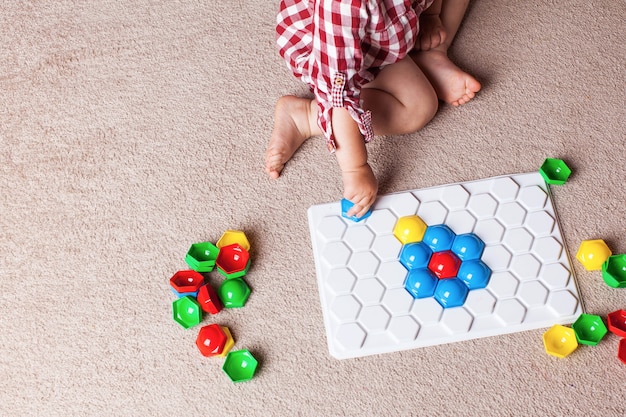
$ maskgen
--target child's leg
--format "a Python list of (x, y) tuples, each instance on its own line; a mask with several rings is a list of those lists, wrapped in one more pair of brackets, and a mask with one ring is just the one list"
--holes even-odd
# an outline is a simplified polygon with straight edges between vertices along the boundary
[(265, 158), (265, 168), (267, 173), (273, 178), (278, 178), (285, 164), (293, 155), (296, 151), (309, 137), (323, 134), (317, 123), (317, 103), (313, 100), (291, 96), (283, 96), (278, 101), (275, 107), (274, 126), (266, 153)]
[[(438, 106), (437, 96), (429, 81), (421, 70), (409, 57), (401, 61), (385, 67), (376, 78), (362, 89), (361, 94), (363, 108), (372, 112), (373, 131), (377, 135), (386, 135), (410, 133), (419, 130), (434, 117)], [(301, 145), (310, 137), (323, 134), (317, 124), (317, 101), (289, 96), (285, 96), (278, 100), (275, 111), (274, 127), (265, 156), (265, 168), (270, 177), (277, 178), (287, 162)]]
[(393, 135), (411, 133), (419, 130), (427, 124), (434, 116), (438, 107), (437, 97), (432, 85), (420, 68), (410, 57), (406, 58), (394, 64), (389, 65), (383, 68), (376, 78), (362, 89), (361, 96), (364, 109), (372, 111), (373, 132), (377, 135)]
[(455, 106), (466, 103), (474, 97), (481, 87), (479, 82), (472, 76), (464, 72), (448, 59), (447, 52), (458, 30), (470, 0), (444, 0), (440, 16), (446, 31), (446, 36), (444, 42), (434, 48), (427, 51), (413, 51), (411, 56), (424, 72), (434, 87), (439, 99)]

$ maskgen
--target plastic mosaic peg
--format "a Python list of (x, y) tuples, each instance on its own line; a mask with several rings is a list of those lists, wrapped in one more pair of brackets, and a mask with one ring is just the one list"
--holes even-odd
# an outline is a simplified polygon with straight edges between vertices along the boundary
[(590, 271), (601, 270), (603, 263), (613, 254), (604, 240), (600, 239), (596, 239), (594, 240), (586, 240), (582, 241), (577, 252), (576, 257), (586, 270)]
[(196, 297), (200, 288), (204, 283), (204, 279), (203, 275), (193, 270), (182, 270), (175, 273), (170, 279), (170, 285), (173, 293), (179, 298), (186, 296), (191, 296)]
[(354, 205), (355, 204), (345, 198), (341, 200), (341, 213), (343, 217), (351, 220), (355, 222), (358, 222), (370, 216), (371, 214), (371, 210), (368, 210), (363, 216), (359, 217), (355, 215), (351, 216), (348, 216), (348, 212)]
[(603, 279), (607, 285), (613, 288), (626, 288), (626, 254), (610, 255), (602, 265), (602, 275)]
[(215, 324), (210, 324), (201, 328), (196, 339), (196, 344), (201, 354), (206, 357), (218, 356), (225, 357), (234, 345), (234, 340), (228, 327)]
[(564, 358), (568, 356), (578, 348), (579, 344), (574, 330), (565, 326), (556, 324), (549, 328), (543, 335), (544, 346), (546, 353), (559, 358)]
[[(312, 206), (307, 212), (328, 347), (332, 356), (341, 359), (398, 351), (571, 323), (584, 312), (548, 186), (541, 173), (535, 172), (446, 185), (379, 196), (368, 218), (356, 223), (343, 217), (340, 201)], [(438, 255), (429, 269), (433, 254), (447, 251), (451, 254)], [(444, 271), (439, 278), (435, 273), (440, 268)]]
[(248, 349), (242, 349), (235, 351), (230, 351), (226, 356), (222, 369), (233, 382), (243, 382), (252, 379), (255, 375), (258, 364), (257, 360)]
[(607, 334), (608, 330), (601, 317), (597, 315), (587, 314), (583, 313), (579, 317), (572, 325), (572, 328), (575, 332), (578, 343), (581, 344), (593, 346), (597, 345), (602, 339)]

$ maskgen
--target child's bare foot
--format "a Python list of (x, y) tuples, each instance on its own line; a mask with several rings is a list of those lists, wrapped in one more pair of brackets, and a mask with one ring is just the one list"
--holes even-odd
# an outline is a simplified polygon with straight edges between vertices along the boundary
[(427, 77), (433, 86), (439, 99), (454, 106), (458, 106), (466, 103), (472, 99), (481, 87), (480, 83), (473, 77), (456, 66), (447, 56), (446, 52), (436, 49), (432, 49), (427, 51), (421, 51), (412, 53), (412, 57)]
[(274, 128), (266, 151), (265, 160), (265, 169), (271, 178), (278, 178), (286, 163), (303, 143), (316, 132), (311, 127), (311, 121), (316, 127), (316, 115), (312, 113), (315, 104), (310, 99), (300, 98), (293, 96), (283, 96), (277, 102), (275, 110)]

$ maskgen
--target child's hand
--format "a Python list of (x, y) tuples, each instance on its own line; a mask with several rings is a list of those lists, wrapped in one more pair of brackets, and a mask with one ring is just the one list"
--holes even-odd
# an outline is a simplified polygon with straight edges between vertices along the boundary
[(434, 14), (422, 14), (420, 17), (420, 25), (417, 44), (421, 51), (425, 51), (437, 47), (445, 41), (446, 37), (446, 32), (439, 15)]
[(342, 178), (344, 186), (344, 197), (355, 205), (347, 212), (348, 217), (356, 216), (361, 217), (365, 215), (375, 201), (377, 194), (377, 181), (371, 167), (367, 164), (352, 170), (342, 171)]

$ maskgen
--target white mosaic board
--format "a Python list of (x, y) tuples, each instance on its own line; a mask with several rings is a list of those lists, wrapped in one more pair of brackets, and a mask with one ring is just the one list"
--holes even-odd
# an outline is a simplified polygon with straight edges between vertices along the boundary
[[(342, 216), (340, 202), (310, 206), (308, 217), (319, 289), (329, 349), (332, 356), (343, 359), (415, 348), (571, 323), (582, 313), (583, 308), (548, 187), (539, 173), (529, 173), (447, 185), (380, 196), (373, 207), (371, 216), (357, 223)], [(397, 218), (417, 214), (428, 225), (446, 224), (455, 234), (474, 233), (486, 244), (481, 259), (492, 271), (489, 282), (485, 288), (470, 290), (463, 306), (443, 308), (433, 297), (416, 299), (403, 287), (408, 270), (398, 261), (402, 243), (392, 234)]]

